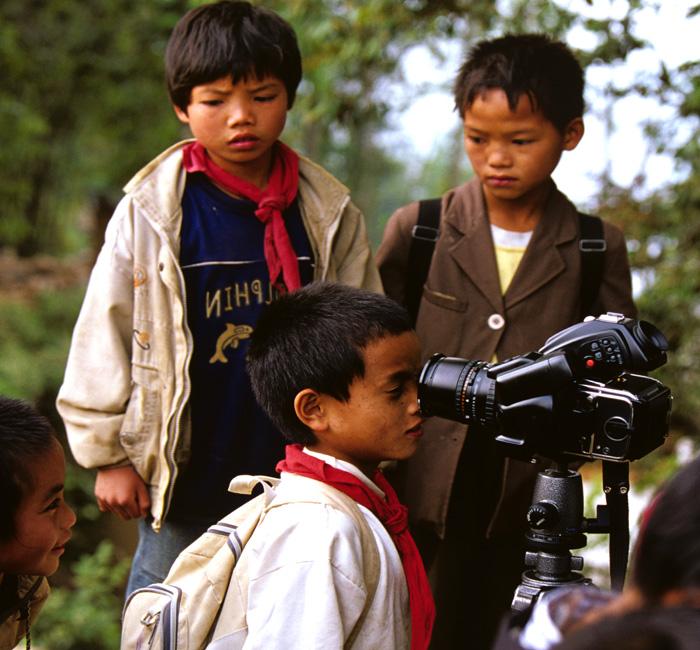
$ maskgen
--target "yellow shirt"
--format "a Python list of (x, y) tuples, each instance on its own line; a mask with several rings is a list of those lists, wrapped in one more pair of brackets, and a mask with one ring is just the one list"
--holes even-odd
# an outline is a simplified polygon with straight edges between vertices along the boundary
[[(532, 231), (524, 232), (519, 232), (509, 231), (491, 224), (492, 240), (493, 238), (501, 290), (504, 295), (513, 277), (526, 249), (532, 235)], [(497, 362), (497, 357), (495, 354), (491, 361), (493, 363)]]
[(502, 294), (504, 294), (513, 278), (532, 235), (532, 231), (524, 232), (519, 232), (509, 231), (492, 224), (491, 228), (495, 251), (501, 289)]

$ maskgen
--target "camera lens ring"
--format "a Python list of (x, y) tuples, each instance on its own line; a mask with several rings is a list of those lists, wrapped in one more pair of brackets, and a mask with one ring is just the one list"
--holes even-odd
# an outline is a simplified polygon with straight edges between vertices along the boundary
[[(480, 381), (485, 371), (484, 370), (489, 364), (483, 361), (475, 361), (463, 370), (462, 376), (466, 375), (459, 393), (457, 407), (463, 418), (470, 422), (475, 422), (479, 420), (479, 413), (483, 405), (476, 399), (470, 399), (470, 397), (475, 396), (475, 384)], [(464, 410), (468, 405), (469, 413)]]

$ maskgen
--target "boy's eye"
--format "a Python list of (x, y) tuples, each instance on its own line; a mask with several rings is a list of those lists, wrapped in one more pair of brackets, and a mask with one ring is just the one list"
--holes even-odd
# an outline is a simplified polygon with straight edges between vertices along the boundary
[(520, 146), (525, 145), (532, 143), (532, 140), (528, 139), (525, 139), (519, 138), (517, 139), (513, 139), (513, 144)]
[(61, 498), (57, 498), (53, 500), (52, 500), (46, 507), (43, 512), (48, 512), (57, 509), (60, 505), (62, 500)]
[(388, 391), (388, 393), (392, 399), (398, 399), (403, 395), (404, 391), (404, 385), (400, 385)]
[(209, 100), (203, 100), (201, 103), (207, 106), (216, 106), (220, 105), (223, 101), (216, 99), (213, 99)]
[(479, 144), (483, 143), (484, 139), (480, 136), (468, 135), (467, 138), (471, 143), (475, 144)]
[(276, 94), (273, 94), (269, 95), (258, 95), (253, 98), (257, 102), (265, 103), (266, 102), (270, 102), (274, 100), (277, 96)]

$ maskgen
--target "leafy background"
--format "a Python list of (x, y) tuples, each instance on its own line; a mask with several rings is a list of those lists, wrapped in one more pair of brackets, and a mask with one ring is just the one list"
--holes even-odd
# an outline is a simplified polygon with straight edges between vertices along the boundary
[[(0, 61), (4, 82), (0, 88), (0, 123), (3, 127), (0, 170), (0, 392), (32, 401), (62, 431), (53, 403), (61, 380), (72, 327), (105, 224), (127, 178), (167, 145), (186, 134), (171, 112), (162, 78), (162, 57), (169, 32), (180, 15), (199, 3), (182, 0), (43, 0), (4, 0), (0, 8)], [(573, 29), (591, 34), (591, 48), (577, 52), (585, 65), (623, 65), (631, 53), (651, 47), (636, 35), (636, 16), (658, 4), (651, 0), (618, 0), (614, 18), (591, 20), (571, 9), (572, 3), (537, 0), (362, 0), (270, 0), (264, 4), (285, 16), (297, 31), (304, 59), (304, 79), (285, 133), (286, 141), (329, 169), (348, 185), (366, 216), (373, 244), (378, 244), (387, 216), (397, 207), (415, 198), (437, 195), (469, 174), (459, 133), (424, 156), (406, 146), (388, 146), (384, 137), (394, 108), (390, 86), (406, 87), (401, 61), (416, 43), (431, 49), (445, 66), (444, 42), (456, 43), (463, 52), (482, 37), (522, 31), (543, 31), (565, 40)], [(604, 91), (609, 106), (631, 94), (655, 98), (674, 113), (673, 119), (646, 123), (645, 136), (651, 149), (674, 157), (679, 173), (652, 192), (641, 192), (645, 179), (638, 176), (630, 186), (617, 186), (606, 173), (600, 179), (595, 211), (625, 228), (634, 270), (647, 281), (638, 302), (642, 316), (663, 329), (671, 343), (670, 362), (654, 375), (672, 387), (675, 398), (671, 442), (632, 467), (640, 484), (654, 485), (676, 467), (675, 441), (697, 439), (700, 425), (699, 325), (700, 241), (700, 61), (690, 60), (672, 69), (659, 65), (623, 85), (609, 84)], [(68, 496), (80, 515), (75, 537), (53, 582), (56, 590), (37, 626), (34, 646), (52, 650), (117, 649), (123, 586), (132, 543), (131, 532), (97, 511), (92, 494), (93, 474), (69, 463)], [(404, 92), (407, 103), (422, 90)]]

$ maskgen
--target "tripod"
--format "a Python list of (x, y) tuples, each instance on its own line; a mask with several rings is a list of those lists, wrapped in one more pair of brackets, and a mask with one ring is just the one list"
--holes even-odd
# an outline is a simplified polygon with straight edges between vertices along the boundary
[(528, 549), (525, 554), (525, 570), (522, 574), (521, 584), (517, 587), (511, 606), (514, 612), (528, 611), (543, 591), (562, 586), (575, 584), (586, 585), (593, 582), (582, 575), (583, 557), (571, 555), (570, 550), (584, 547), (587, 542), (585, 533), (610, 533), (611, 582), (613, 587), (621, 590), (626, 567), (629, 533), (627, 526), (627, 493), (629, 488), (627, 463), (603, 463), (604, 489), (608, 502), (607, 506), (598, 505), (596, 519), (583, 518), (583, 487), (580, 472), (568, 468), (566, 462), (557, 462), (552, 468), (539, 472), (527, 518), (529, 529), (526, 535)]

